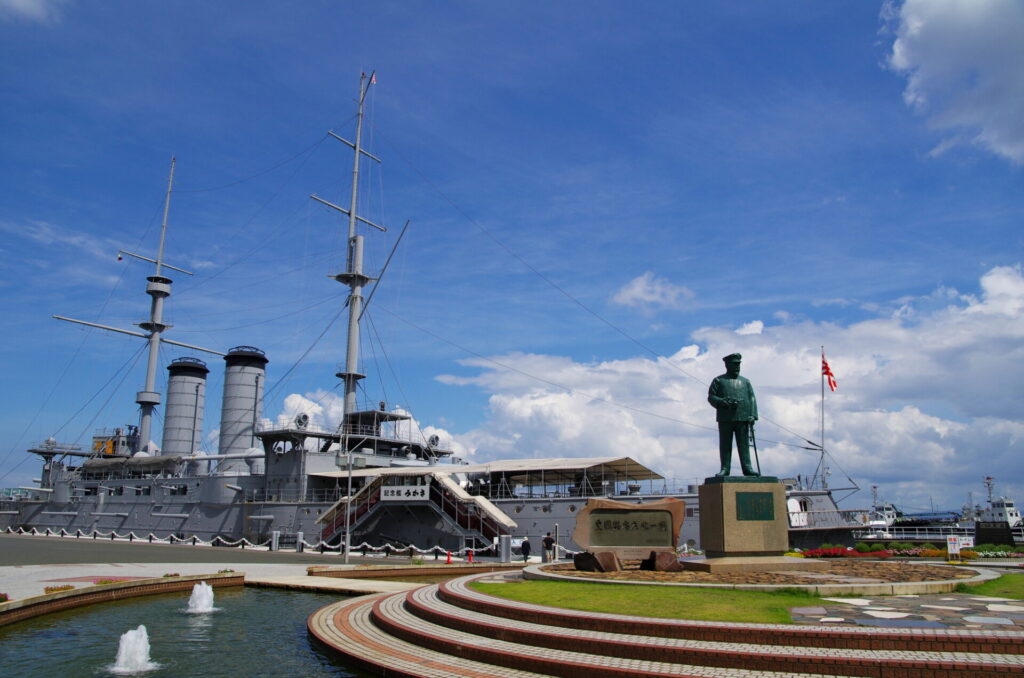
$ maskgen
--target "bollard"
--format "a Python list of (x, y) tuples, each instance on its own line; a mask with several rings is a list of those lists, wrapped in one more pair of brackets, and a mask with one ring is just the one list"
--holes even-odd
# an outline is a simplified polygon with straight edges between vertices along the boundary
[(439, 550), (436, 546), (433, 550), (434, 551), (435, 561), (438, 560), (439, 560)]
[(452, 556), (450, 551), (447, 552), (447, 557), (446, 564), (452, 564)]
[(129, 534), (129, 542), (133, 542), (134, 538), (134, 534), (135, 533), (131, 532)]
[(153, 535), (151, 532), (148, 537), (148, 542), (151, 543), (152, 543), (153, 539)]
[(193, 535), (191, 542), (192, 540), (192, 545), (195, 546), (197, 542), (197, 538), (194, 536)]

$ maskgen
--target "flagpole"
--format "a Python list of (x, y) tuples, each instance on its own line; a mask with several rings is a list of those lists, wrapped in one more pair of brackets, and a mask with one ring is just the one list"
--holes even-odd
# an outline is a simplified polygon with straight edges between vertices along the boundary
[[(821, 447), (822, 453), (824, 453), (825, 437), (825, 419), (824, 400), (825, 378), (824, 369), (821, 369), (821, 411), (820, 409), (821, 417)], [(822, 368), (824, 368), (825, 360), (824, 348), (822, 344), (821, 348), (822, 356)]]

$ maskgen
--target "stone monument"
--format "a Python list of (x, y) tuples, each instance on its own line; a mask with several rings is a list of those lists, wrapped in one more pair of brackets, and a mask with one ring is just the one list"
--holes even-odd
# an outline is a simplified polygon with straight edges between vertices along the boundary
[(677, 544), (685, 513), (685, 502), (675, 498), (667, 498), (642, 504), (599, 498), (591, 498), (577, 516), (572, 540), (587, 551), (574, 557), (577, 569), (596, 571), (615, 571), (621, 569), (621, 560), (646, 559), (650, 563), (648, 569), (678, 569)]
[[(777, 477), (761, 475), (754, 433), (754, 423), (758, 418), (756, 399), (750, 381), (739, 375), (742, 355), (736, 353), (723, 357), (727, 371), (713, 380), (709, 389), (708, 401), (717, 410), (720, 470), (715, 476), (707, 478), (699, 488), (701, 545), (707, 557), (702, 561), (686, 561), (683, 566), (689, 569), (717, 572), (775, 569), (808, 569), (825, 566), (823, 562), (783, 557), (788, 548), (788, 519), (784, 486)], [(743, 476), (730, 476), (734, 439)]]

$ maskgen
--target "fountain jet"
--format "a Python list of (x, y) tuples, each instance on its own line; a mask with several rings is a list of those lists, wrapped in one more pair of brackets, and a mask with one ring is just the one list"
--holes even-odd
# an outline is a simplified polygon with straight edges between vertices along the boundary
[(213, 587), (203, 581), (194, 585), (188, 604), (187, 613), (194, 614), (201, 614), (214, 612), (217, 609), (213, 607), (214, 597)]
[(115, 664), (109, 668), (111, 672), (117, 674), (132, 674), (158, 669), (160, 665), (150, 660), (150, 646), (147, 631), (145, 625), (140, 625), (136, 629), (128, 631), (121, 635)]

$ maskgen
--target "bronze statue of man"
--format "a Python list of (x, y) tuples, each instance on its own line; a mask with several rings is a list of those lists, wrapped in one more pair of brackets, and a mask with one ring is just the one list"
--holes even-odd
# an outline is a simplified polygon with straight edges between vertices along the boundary
[(751, 465), (750, 454), (750, 437), (753, 424), (758, 418), (756, 401), (752, 386), (746, 378), (739, 376), (742, 357), (739, 352), (723, 357), (727, 372), (714, 378), (709, 388), (708, 401), (716, 409), (719, 432), (719, 445), (721, 468), (716, 476), (721, 477), (730, 475), (732, 452), (732, 442), (735, 437), (742, 470), (744, 476), (761, 476)]

